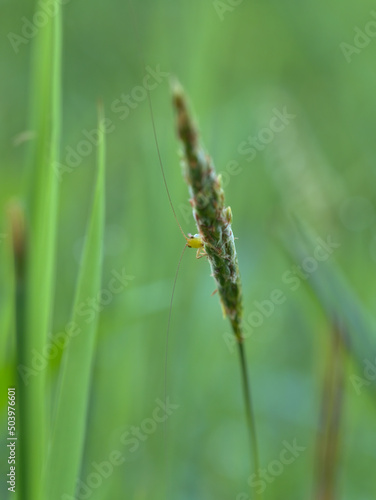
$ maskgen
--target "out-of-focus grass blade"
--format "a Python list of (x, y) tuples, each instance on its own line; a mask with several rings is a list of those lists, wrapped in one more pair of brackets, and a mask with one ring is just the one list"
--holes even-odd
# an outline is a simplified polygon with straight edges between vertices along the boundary
[[(13, 348), (10, 348), (10, 335), (13, 331), (14, 311), (13, 305), (14, 305), (13, 279), (14, 273), (12, 267), (8, 265), (0, 266), (0, 379), (4, 384), (4, 388), (9, 384), (9, 380), (8, 376), (4, 374), (3, 370), (13, 367), (14, 360), (10, 353), (13, 353)], [(11, 248), (10, 227), (7, 233), (1, 233), (0, 227), (0, 263), (10, 263), (12, 258)], [(15, 385), (14, 377), (12, 374), (12, 384)], [(16, 341), (12, 339), (12, 346), (14, 341), (14, 346)]]
[(50, 324), (53, 301), (58, 192), (58, 182), (54, 170), (54, 164), (58, 161), (61, 114), (61, 12), (60, 1), (54, 1), (55, 11), (54, 16), (46, 16), (46, 22), (36, 35), (33, 53), (33, 82), (31, 98), (31, 129), (37, 132), (30, 158), (28, 211), (26, 213), (27, 239), (25, 293), (25, 300), (22, 311), (18, 310), (18, 318), (22, 313), (22, 328), (17, 328), (18, 383), (17, 390), (17, 402), (19, 406), (19, 439), (18, 443), (19, 461), (18, 479), (19, 499), (26, 500), (43, 499), (43, 472), (46, 461), (46, 436), (48, 432), (46, 414), (45, 369), (41, 367), (35, 369), (34, 353), (42, 356)]
[(100, 133), (98, 148), (98, 172), (93, 205), (87, 232), (76, 293), (72, 320), (74, 327), (75, 335), (71, 337), (64, 351), (59, 377), (53, 426), (52, 438), (49, 454), (47, 472), (47, 498), (62, 498), (63, 494), (74, 496), (76, 484), (80, 470), (85, 436), (92, 364), (94, 356), (95, 336), (97, 328), (97, 319), (98, 313), (93, 311), (94, 316), (90, 319), (82, 314), (80, 307), (89, 298), (96, 298), (100, 290), (102, 265), (103, 235), (104, 231), (105, 191), (104, 173), (105, 155), (103, 113), (100, 109), (98, 129)]
[[(343, 325), (348, 338), (344, 340), (349, 342), (349, 352), (354, 358), (355, 362), (362, 366), (363, 358), (368, 358), (371, 353), (375, 352), (376, 347), (375, 326), (375, 319), (365, 311), (361, 303), (332, 257), (326, 260), (318, 262), (318, 268), (310, 274), (306, 282), (311, 288), (329, 318), (336, 317)], [(294, 261), (302, 262), (305, 257), (312, 255), (312, 251), (318, 246), (317, 238), (306, 222), (296, 219), (296, 230), (287, 238), (283, 238), (285, 250)]]
[(332, 324), (331, 347), (326, 365), (325, 375), (322, 387), (321, 413), (317, 438), (316, 465), (316, 469), (314, 479), (314, 488), (313, 497), (317, 500), (334, 500), (336, 497), (336, 488), (338, 469), (338, 459), (340, 455), (341, 433), (341, 424), (344, 404), (345, 366), (345, 346), (343, 342), (343, 333), (338, 325)]

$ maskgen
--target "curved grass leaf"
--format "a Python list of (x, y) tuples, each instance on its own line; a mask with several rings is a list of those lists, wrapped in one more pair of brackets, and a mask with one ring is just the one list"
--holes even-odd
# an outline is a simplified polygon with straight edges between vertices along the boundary
[(101, 115), (98, 129), (100, 133), (98, 148), (98, 174), (93, 205), (85, 241), (75, 299), (72, 319), (75, 335), (70, 338), (63, 354), (62, 364), (60, 369), (56, 400), (52, 437), (47, 468), (47, 498), (73, 498), (77, 481), (80, 470), (86, 430), (86, 422), (90, 388), (91, 372), (95, 350), (95, 337), (97, 328), (98, 312), (94, 311), (91, 318), (82, 315), (81, 307), (89, 299), (96, 298), (100, 290), (101, 280), (105, 200), (104, 170), (105, 156), (104, 129), (101, 125)]
[[(349, 352), (353, 357), (355, 362), (361, 367), (364, 359), (369, 357), (370, 353), (375, 352), (376, 345), (375, 330), (375, 320), (364, 307), (346, 279), (342, 271), (332, 258), (320, 263), (319, 269), (311, 273), (307, 283), (313, 291), (328, 318), (336, 318), (343, 325)], [(288, 254), (294, 261), (302, 262), (305, 257), (311, 255), (313, 250), (317, 245), (317, 237), (306, 222), (296, 218), (296, 226), (295, 233), (284, 239), (284, 247)]]

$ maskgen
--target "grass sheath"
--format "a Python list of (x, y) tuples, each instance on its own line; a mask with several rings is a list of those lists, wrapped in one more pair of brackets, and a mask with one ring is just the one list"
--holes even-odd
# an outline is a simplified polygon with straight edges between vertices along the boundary
[(183, 149), (183, 166), (185, 179), (188, 185), (193, 215), (211, 267), (213, 277), (216, 283), (224, 316), (229, 318), (237, 342), (241, 366), (241, 371), (247, 419), (251, 442), (251, 452), (255, 471), (259, 470), (258, 452), (255, 426), (248, 373), (242, 331), (242, 314), (243, 310), (241, 281), (233, 232), (231, 227), (232, 217), (231, 207), (225, 207), (224, 192), (221, 185), (221, 177), (217, 175), (212, 161), (203, 148), (199, 140), (197, 129), (190, 115), (184, 93), (178, 82), (172, 82), (173, 105), (176, 113), (178, 135), (181, 141)]

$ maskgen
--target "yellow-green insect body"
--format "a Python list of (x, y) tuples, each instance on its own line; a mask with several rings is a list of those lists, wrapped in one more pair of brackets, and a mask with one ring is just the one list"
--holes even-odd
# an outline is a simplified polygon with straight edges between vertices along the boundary
[(202, 238), (203, 237), (198, 234), (193, 235), (189, 233), (187, 238), (184, 234), (184, 238), (185, 237), (187, 242), (186, 245), (188, 247), (197, 249), (196, 258), (199, 258), (198, 259), (207, 255), (204, 248), (204, 243)]
[(188, 232), (187, 245), (190, 248), (194, 248), (198, 249), (203, 248), (203, 242), (202, 237), (198, 234), (193, 235), (189, 233)]

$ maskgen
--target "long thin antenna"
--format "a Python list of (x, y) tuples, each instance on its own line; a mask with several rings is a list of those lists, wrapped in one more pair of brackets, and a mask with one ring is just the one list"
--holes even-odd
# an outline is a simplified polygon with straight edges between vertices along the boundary
[[(181, 263), (186, 249), (188, 245), (186, 242), (181, 253), (175, 275), (173, 285), (170, 302), (166, 334), (165, 347), (164, 377), (164, 402), (167, 406), (167, 382), (168, 360), (168, 350), (170, 329), (172, 309), (173, 301), (176, 285)], [(164, 422), (164, 450), (166, 473), (166, 480), (168, 479), (167, 472), (168, 457), (168, 453), (167, 426), (167, 418)]]
[[(156, 128), (154, 114), (150, 92), (150, 89), (146, 88), (147, 99), (152, 125), (154, 141), (155, 143), (159, 164), (168, 198), (173, 214), (180, 231), (187, 242), (189, 241), (183, 230), (177, 216), (170, 194), (164, 169)], [(168, 350), (172, 309), (173, 302), (178, 275), (183, 257), (188, 244), (186, 242), (180, 256), (174, 279), (170, 301), (167, 326), (166, 332), (165, 343), (164, 378), (164, 401), (167, 405), (167, 381), (168, 359)], [(141, 47), (141, 42), (140, 31), (137, 17), (132, 0), (130, 0), (130, 4), (137, 38), (139, 47)], [(164, 445), (166, 465), (166, 473), (167, 471), (167, 424), (165, 420), (164, 425)], [(146, 63), (144, 53), (140, 50), (140, 56), (144, 70), (146, 67)]]
[[(165, 173), (157, 135), (154, 115), (151, 97), (150, 93), (150, 89), (146, 88), (147, 98), (149, 110), (151, 118), (154, 139), (156, 147), (158, 159), (165, 187), (168, 197), (169, 202), (175, 219), (180, 230), (185, 240), (189, 240), (188, 239), (183, 230), (177, 216), (170, 194)], [(138, 41), (139, 46), (141, 46), (141, 42), (139, 26), (137, 20), (137, 18), (132, 0), (130, 2), (135, 28), (136, 34)], [(140, 56), (145, 70), (146, 64), (144, 55), (141, 51)]]
[(187, 241), (187, 238), (181, 226), (174, 208), (168, 187), (164, 169), (158, 141), (153, 111), (151, 98), (149, 89), (147, 95), (152, 124), (154, 137), (158, 156), (160, 166), (163, 178), (164, 183), (168, 197), (171, 208), (173, 212), (174, 217), (183, 236)]
[(169, 338), (171, 318), (172, 308), (175, 289), (178, 275), (181, 263), (186, 249), (188, 245), (186, 243), (180, 255), (177, 268), (175, 275), (172, 291), (170, 302), (168, 318), (167, 329), (166, 333), (165, 356), (165, 383), (164, 390), (165, 402), (167, 397), (167, 368), (168, 350)]

